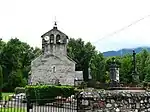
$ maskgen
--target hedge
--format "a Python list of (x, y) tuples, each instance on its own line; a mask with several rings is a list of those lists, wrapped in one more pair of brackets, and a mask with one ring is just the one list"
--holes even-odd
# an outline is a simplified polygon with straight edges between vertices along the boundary
[(75, 92), (73, 87), (69, 86), (62, 86), (46, 85), (36, 85), (34, 86), (26, 86), (26, 93), (27, 97), (30, 101), (35, 102), (35, 101), (39, 104), (44, 104), (52, 101), (52, 99), (53, 101), (55, 97), (59, 96), (68, 97), (74, 94)]

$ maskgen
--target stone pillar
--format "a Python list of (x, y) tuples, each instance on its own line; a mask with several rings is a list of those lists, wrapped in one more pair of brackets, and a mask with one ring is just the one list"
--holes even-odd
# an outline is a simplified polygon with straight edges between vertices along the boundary
[(110, 81), (111, 79), (110, 86), (112, 87), (116, 87), (118, 85), (119, 81), (119, 70), (118, 66), (115, 61), (115, 58), (112, 58), (112, 61), (110, 65)]

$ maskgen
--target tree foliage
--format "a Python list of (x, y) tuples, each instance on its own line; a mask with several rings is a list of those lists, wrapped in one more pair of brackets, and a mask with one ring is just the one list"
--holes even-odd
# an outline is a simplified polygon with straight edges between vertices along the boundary
[(91, 74), (93, 78), (94, 79), (101, 82), (105, 82), (107, 78), (106, 79), (105, 66), (105, 60), (102, 53), (95, 53), (92, 57), (90, 64), (91, 72)]
[[(3, 90), (5, 90), (9, 91), (16, 87), (17, 86), (23, 86), (23, 84), (18, 85), (21, 83), (23, 82), (22, 81), (27, 82), (28, 74), (29, 70), (30, 72), (30, 67), (31, 61), (41, 54), (41, 50), (37, 48), (35, 48), (35, 49), (26, 43), (20, 41), (19, 39), (15, 38), (13, 39), (11, 39), (6, 43), (1, 40), (0, 43), (0, 63), (2, 67), (3, 71), (4, 80), (3, 83)], [(17, 85), (16, 85), (17, 83), (19, 84)], [(11, 88), (9, 87), (10, 85), (11, 87)], [(19, 69), (19, 74), (18, 72)], [(21, 81), (21, 82), (17, 82), (20, 81)], [(7, 89), (9, 88), (10, 90)], [(14, 84), (15, 82), (16, 84)]]
[(88, 81), (88, 77), (90, 64), (89, 64), (93, 56), (95, 55), (96, 51), (94, 46), (89, 42), (85, 43), (81, 38), (74, 40), (76, 39), (71, 38), (69, 41), (68, 46), (68, 56), (70, 56), (75, 62), (76, 60), (77, 65), (76, 63), (76, 70), (79, 71), (83, 71), (83, 77), (85, 81)]
[[(27, 84), (28, 74), (31, 68), (30, 63), (31, 65), (31, 61), (40, 55), (41, 55), (41, 49), (32, 47), (26, 43), (25, 42), (21, 42), (19, 39), (15, 38), (16, 39), (10, 39), (7, 43), (2, 40), (0, 40), (0, 63), (2, 70), (0, 73), (4, 74), (0, 76), (1, 77), (0, 79), (3, 79), (3, 90), (12, 91), (15, 87), (20, 86), (24, 86)], [(100, 82), (104, 83), (110, 81), (109, 76), (109, 68), (113, 57), (104, 57), (102, 53), (97, 51), (93, 45), (89, 42), (86, 42), (79, 38), (78, 39), (70, 38), (69, 41), (67, 48), (68, 53), (67, 51), (69, 57), (73, 59), (76, 63), (76, 71), (83, 71), (83, 76), (85, 81), (88, 81), (89, 67), (91, 71), (90, 73), (93, 79)], [(142, 51), (136, 55), (137, 75), (139, 76), (140, 82), (141, 84), (144, 80), (146, 82), (150, 82), (150, 54), (146, 49), (142, 49), (144, 50)], [(132, 54), (126, 54), (128, 55), (114, 57), (120, 69), (119, 71), (120, 73), (120, 81), (121, 83), (125, 83), (127, 84), (132, 83), (133, 79), (132, 74), (133, 67), (132, 58)]]
[(3, 80), (2, 67), (0, 65), (0, 101), (2, 98), (2, 92)]
[[(109, 82), (109, 69), (112, 58), (115, 58), (116, 62), (119, 67), (120, 77), (120, 82), (123, 83), (128, 84), (133, 82), (134, 78), (132, 74), (133, 70), (133, 59), (132, 54), (128, 54), (123, 56), (109, 57), (104, 57), (103, 54), (95, 50), (95, 47), (89, 42), (85, 43), (81, 38), (77, 39), (71, 38), (68, 44), (68, 54), (71, 58), (77, 62), (76, 69), (77, 70), (82, 70), (84, 75), (84, 79), (86, 80), (88, 76), (88, 68), (92, 69), (91, 70), (91, 74), (93, 79), (97, 81), (104, 82)], [(145, 49), (144, 48), (141, 52), (136, 55), (136, 75), (139, 76), (140, 82), (138, 83), (145, 81), (150, 81), (150, 59), (150, 53)]]

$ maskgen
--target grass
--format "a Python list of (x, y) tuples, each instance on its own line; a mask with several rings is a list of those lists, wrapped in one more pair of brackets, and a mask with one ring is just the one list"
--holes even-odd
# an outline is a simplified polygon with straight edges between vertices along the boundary
[(10, 95), (15, 94), (13, 93), (2, 93), (2, 96), (5, 97), (9, 96)]
[(13, 93), (2, 93), (3, 100), (8, 100), (9, 99), (9, 95), (15, 94)]
[(25, 108), (0, 108), (0, 112), (27, 112)]
[[(0, 112), (27, 112), (25, 108), (6, 108), (0, 107)], [(13, 95), (15, 93), (2, 93), (3, 100), (7, 101), (9, 99), (9, 95)]]

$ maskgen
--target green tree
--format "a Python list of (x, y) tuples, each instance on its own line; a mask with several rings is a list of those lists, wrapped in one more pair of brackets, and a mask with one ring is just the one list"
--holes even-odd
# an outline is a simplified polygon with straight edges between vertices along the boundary
[(148, 59), (149, 55), (148, 51), (145, 49), (144, 49), (138, 54), (137, 55), (137, 69), (139, 76), (141, 82), (143, 82), (145, 78), (145, 77), (147, 74), (147, 68), (148, 64), (149, 64), (150, 64), (150, 63), (148, 63), (147, 59)]
[(147, 74), (145, 77), (144, 81), (146, 82), (150, 82), (150, 74)]
[(83, 61), (83, 59), (82, 59), (85, 54), (83, 53), (85, 52), (82, 52), (84, 48), (84, 41), (80, 38), (78, 39), (70, 38), (69, 41), (67, 48), (68, 52), (67, 51), (67, 55), (71, 58), (77, 63), (76, 66), (76, 70), (79, 71), (83, 70), (83, 65), (82, 67)]
[(95, 46), (94, 46), (89, 42), (88, 41), (85, 45), (83, 50), (82, 53), (84, 53), (83, 57), (81, 58), (82, 60), (81, 61), (83, 62), (82, 66), (84, 67), (83, 70), (83, 76), (85, 81), (88, 81), (88, 77), (90, 65), (90, 62), (92, 58), (92, 56), (94, 56), (96, 52), (95, 50)]
[(3, 80), (2, 67), (0, 65), (0, 101), (2, 98), (2, 92)]
[(1, 53), (6, 44), (4, 41), (3, 42), (1, 38), (0, 41), (0, 51)]
[(89, 80), (88, 79), (88, 70), (90, 66), (89, 65), (90, 61), (92, 57), (96, 51), (95, 52), (95, 47), (89, 42), (85, 43), (81, 38), (77, 39), (70, 38), (72, 39), (69, 40), (68, 47), (68, 56), (72, 58), (77, 64), (76, 65), (76, 70), (79, 71), (83, 71), (83, 76), (85, 81)]
[(105, 60), (102, 53), (98, 52), (100, 53), (95, 53), (95, 55), (93, 55), (91, 60), (90, 63), (91, 72), (92, 78), (98, 81), (103, 82), (104, 82), (108, 79), (106, 75), (105, 66)]
[[(21, 73), (23, 78), (27, 83), (28, 76), (28, 72), (29, 72), (31, 68), (30, 64), (31, 66), (31, 61), (37, 57), (41, 54), (41, 50), (37, 48), (30, 47), (27, 43), (22, 42), (18, 39), (16, 38), (14, 39), (10, 39), (5, 45), (3, 42), (3, 47), (1, 47), (0, 48), (2, 48), (2, 50), (0, 49), (1, 53), (0, 51), (0, 64), (2, 65), (4, 77), (4, 88), (8, 89), (8, 79), (10, 78), (10, 74), (12, 74), (12, 72), (17, 72), (18, 68), (22, 73)], [(11, 81), (13, 81), (12, 79)]]
[(132, 55), (128, 54), (124, 56), (123, 56), (120, 61), (121, 64), (120, 69), (120, 81), (124, 83), (128, 84), (132, 82)]
[(146, 74), (144, 80), (146, 82), (150, 82), (150, 56), (148, 56), (146, 62), (146, 68), (145, 66)]
[(26, 85), (26, 81), (23, 79), (22, 75), (22, 71), (20, 70), (16, 70), (18, 71), (12, 71), (10, 75), (9, 76), (8, 82), (9, 90), (10, 91), (15, 91), (13, 90), (17, 87), (24, 87)]

